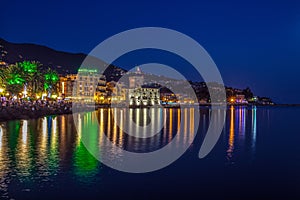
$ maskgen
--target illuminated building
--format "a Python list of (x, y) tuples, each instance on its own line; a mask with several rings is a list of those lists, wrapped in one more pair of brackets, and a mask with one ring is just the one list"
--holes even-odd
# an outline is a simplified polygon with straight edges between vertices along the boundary
[(73, 91), (75, 97), (79, 99), (83, 99), (86, 101), (93, 101), (94, 99), (98, 100), (101, 96), (103, 93), (103, 98), (105, 93), (104, 87), (105, 88), (106, 81), (104, 75), (100, 74), (97, 70), (98, 69), (90, 69), (82, 68), (78, 70), (78, 72), (75, 87)]
[(129, 87), (130, 89), (137, 88), (141, 87), (144, 83), (144, 76), (140, 68), (138, 67), (136, 67), (136, 72), (132, 73), (132, 74), (129, 78)]
[(239, 95), (236, 95), (236, 100), (235, 98), (236, 103), (241, 104), (247, 104), (248, 103), (246, 99), (245, 100), (245, 95), (241, 94), (237, 94)]
[(129, 82), (128, 97), (127, 101), (131, 107), (139, 106), (140, 107), (145, 107), (149, 106), (160, 105), (160, 93), (159, 88), (150, 86), (144, 85), (144, 75), (139, 67), (136, 67), (136, 71), (129, 75)]
[(77, 76), (76, 74), (69, 74), (65, 76), (60, 76), (59, 79), (58, 87), (59, 91), (59, 96), (63, 97), (64, 98), (70, 98), (72, 97), (73, 87), (75, 81)]
[(117, 83), (113, 81), (107, 83), (107, 87), (108, 95), (111, 100), (112, 103), (125, 103), (126, 99), (127, 89), (126, 89), (124, 84), (119, 82)]
[(128, 90), (128, 97), (129, 105), (132, 106), (147, 106), (160, 105), (160, 95), (159, 88), (153, 88), (145, 86), (142, 87), (131, 89)]
[(233, 104), (248, 104), (248, 102), (245, 97), (246, 96), (242, 94), (238, 94), (234, 96), (232, 96), (227, 99), (228, 103)]
[(178, 100), (175, 94), (171, 92), (161, 92), (160, 94), (160, 98), (162, 102), (162, 104), (174, 104), (178, 103)]
[(107, 103), (106, 101), (107, 97), (106, 84), (106, 79), (104, 75), (101, 75), (99, 79), (97, 85), (95, 93), (95, 102), (101, 104)]
[(103, 101), (106, 97), (106, 80), (105, 76), (99, 73), (98, 73), (96, 69), (88, 69), (82, 68), (78, 70), (78, 74), (72, 74), (64, 76), (61, 76), (59, 82), (59, 88), (60, 96), (62, 97), (76, 99), (78, 100), (83, 99), (87, 101), (91, 101), (95, 100), (98, 103), (104, 103)]

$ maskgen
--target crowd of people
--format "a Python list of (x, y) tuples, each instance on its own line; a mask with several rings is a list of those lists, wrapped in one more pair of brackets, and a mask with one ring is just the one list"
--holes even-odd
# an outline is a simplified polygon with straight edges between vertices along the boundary
[(72, 103), (70, 102), (65, 101), (61, 100), (57, 101), (43, 100), (31, 100), (15, 99), (11, 99), (1, 98), (0, 103), (0, 119), (1, 121), (5, 120), (34, 118), (43, 116), (48, 115), (64, 114), (68, 114), (72, 112)]

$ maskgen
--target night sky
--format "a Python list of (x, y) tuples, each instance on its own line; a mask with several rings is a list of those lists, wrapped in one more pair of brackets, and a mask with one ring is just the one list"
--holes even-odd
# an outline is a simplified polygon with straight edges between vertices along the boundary
[[(188, 35), (197, 41), (207, 50), (217, 65), (226, 85), (240, 88), (251, 87), (255, 94), (262, 96), (269, 96), (277, 103), (300, 103), (300, 52), (300, 1), (257, 1), (183, 1), (179, 2), (171, 1), (167, 2), (153, 1), (97, 1), (93, 2), (85, 1), (76, 2), (72, 1), (25, 1), (3, 0), (1, 4), (1, 27), (0, 37), (10, 42), (21, 43), (33, 43), (47, 46), (60, 51), (89, 53), (94, 47), (107, 38), (115, 34), (129, 29), (148, 26), (163, 27), (173, 29)], [(139, 64), (149, 60), (149, 56), (141, 56), (139, 51), (138, 56), (134, 56), (136, 60), (124, 59), (118, 63), (123, 67), (128, 68), (135, 64)], [(185, 74), (190, 74), (194, 71), (189, 68), (184, 68)], [(157, 59), (157, 51), (151, 57)], [(167, 55), (164, 59), (167, 63)]]

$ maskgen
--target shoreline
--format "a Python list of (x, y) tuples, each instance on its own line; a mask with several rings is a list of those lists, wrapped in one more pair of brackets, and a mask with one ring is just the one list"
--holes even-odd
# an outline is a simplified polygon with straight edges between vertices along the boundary
[(64, 105), (66, 106), (58, 107), (39, 107), (33, 110), (29, 108), (17, 107), (4, 107), (0, 108), (0, 122), (3, 122), (13, 120), (32, 119), (40, 118), (41, 117), (55, 115), (72, 114), (72, 106), (68, 105)]
[[(20, 107), (4, 107), (0, 108), (0, 122), (4, 122), (13, 120), (32, 119), (36, 119), (42, 117), (54, 115), (59, 115), (72, 114), (72, 106), (70, 103), (69, 105), (65, 105), (57, 107), (40, 107), (34, 110), (26, 108)], [(274, 105), (227, 105), (227, 109), (231, 106), (238, 107), (251, 107), (255, 106), (260, 107), (271, 107), (269, 108), (276, 107), (300, 107), (300, 104), (276, 104)], [(110, 105), (96, 105), (95, 107), (96, 109), (105, 108), (114, 108)], [(208, 104), (206, 105), (201, 104), (203, 105), (199, 105), (199, 109), (204, 108), (208, 108), (212, 106)], [(175, 106), (164, 106), (161, 108), (168, 108), (166, 109), (175, 108), (180, 108), (179, 106), (175, 107)], [(92, 108), (91, 110), (83, 109), (84, 110), (79, 109), (78, 112), (89, 112), (94, 110)], [(188, 108), (191, 107), (196, 107), (194, 106), (186, 105), (182, 107)], [(131, 109), (144, 108), (142, 107), (136, 107), (134, 108), (129, 108)], [(116, 106), (115, 108), (127, 108), (124, 106), (125, 107), (120, 107)]]

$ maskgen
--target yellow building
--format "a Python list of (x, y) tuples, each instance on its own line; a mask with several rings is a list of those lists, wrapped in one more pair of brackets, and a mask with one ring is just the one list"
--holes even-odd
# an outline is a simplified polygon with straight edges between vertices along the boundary
[(59, 96), (63, 98), (70, 98), (72, 97), (73, 87), (75, 81), (77, 76), (76, 74), (69, 74), (65, 76), (61, 75), (60, 74), (58, 86), (59, 92)]
[(124, 84), (118, 82), (112, 81), (108, 83), (107, 84), (108, 97), (110, 98), (112, 104), (113, 103), (125, 103), (127, 94), (127, 89), (126, 89)]
[(61, 97), (70, 99), (75, 100), (94, 101), (95, 99), (96, 103), (104, 103), (103, 100), (106, 99), (106, 80), (105, 76), (101, 74), (95, 69), (88, 69), (82, 68), (78, 70), (78, 74), (72, 74), (64, 76), (60, 76), (59, 87), (59, 92)]

